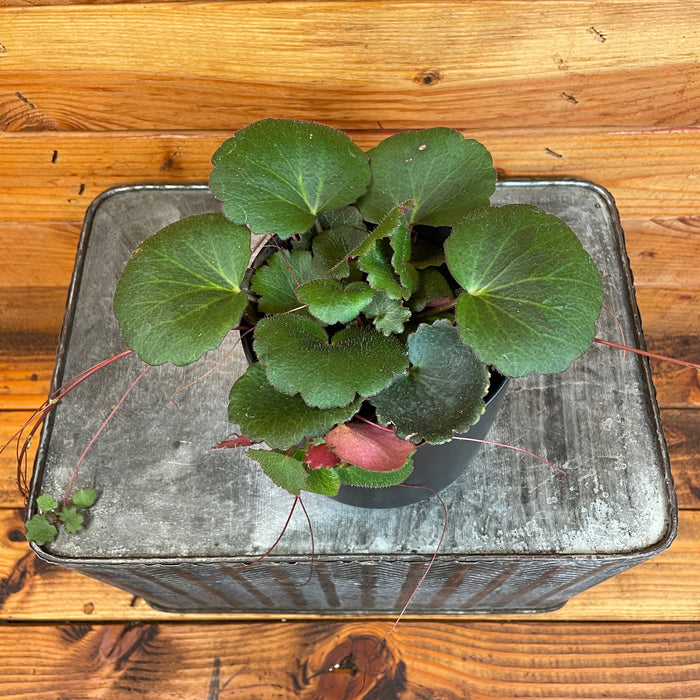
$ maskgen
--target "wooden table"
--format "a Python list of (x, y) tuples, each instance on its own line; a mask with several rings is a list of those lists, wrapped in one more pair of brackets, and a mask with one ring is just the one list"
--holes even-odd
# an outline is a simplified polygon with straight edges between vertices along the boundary
[[(649, 349), (690, 361), (700, 362), (700, 3), (684, 0), (546, 1), (495, 0), (410, 2), (216, 2), (70, 4), (61, 0), (0, 0), (0, 255), (0, 438), (4, 442), (46, 396), (81, 221), (88, 203), (105, 188), (123, 183), (207, 181), (210, 155), (224, 135), (267, 115), (314, 119), (348, 131), (366, 148), (394, 130), (440, 125), (458, 128), (482, 141), (493, 153), (498, 170), (506, 176), (574, 176), (596, 181), (611, 191), (619, 205)], [(122, 591), (37, 561), (22, 537), (22, 501), (15, 487), (12, 450), (1, 455), (0, 628), (0, 696), (7, 698), (288, 698), (427, 698), (582, 697), (668, 698), (700, 696), (700, 385), (696, 371), (653, 361), (653, 370), (681, 508), (679, 537), (669, 551), (578, 596), (558, 612), (534, 616), (424, 619), (407, 617), (388, 638), (379, 658), (366, 663), (393, 621), (344, 618), (286, 620), (160, 613)], [(350, 657), (361, 671), (333, 667)]]

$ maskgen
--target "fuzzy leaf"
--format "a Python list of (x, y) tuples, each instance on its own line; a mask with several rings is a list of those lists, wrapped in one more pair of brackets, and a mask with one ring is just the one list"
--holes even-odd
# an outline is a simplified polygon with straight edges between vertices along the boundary
[(314, 257), (314, 265), (320, 276), (344, 279), (351, 273), (347, 260), (351, 253), (367, 236), (366, 228), (357, 228), (344, 225), (340, 225), (335, 228), (321, 232), (315, 237), (312, 245)]
[(376, 472), (363, 469), (353, 466), (336, 468), (336, 471), (339, 477), (341, 484), (370, 488), (382, 488), (402, 483), (409, 477), (413, 470), (413, 458), (409, 457), (406, 462), (400, 469), (387, 472)]
[(357, 393), (365, 397), (375, 394), (390, 383), (395, 373), (403, 372), (408, 365), (403, 344), (395, 338), (385, 336), (367, 328), (349, 327), (335, 334), (329, 342), (328, 333), (311, 318), (288, 315), (279, 315), (261, 320), (256, 327), (255, 351), (265, 367), (269, 381), (280, 391), (287, 394), (300, 393), (308, 405), (323, 408), (346, 406), (355, 399)]
[(366, 470), (378, 472), (388, 472), (397, 470), (403, 467), (409, 457), (415, 450), (415, 444), (399, 438), (391, 431), (376, 425), (368, 423), (344, 423), (335, 427), (326, 437), (326, 444), (341, 460)]
[(404, 222), (396, 228), (391, 236), (390, 243), (394, 252), (391, 259), (392, 265), (397, 274), (402, 287), (412, 292), (418, 287), (418, 272), (409, 262), (411, 255), (411, 232), (408, 223)]
[(404, 331), (404, 323), (410, 318), (411, 310), (403, 306), (400, 300), (391, 299), (381, 290), (374, 293), (371, 303), (365, 308), (363, 313), (369, 318), (373, 318), (374, 327), (385, 335), (400, 334)]
[(59, 518), (65, 530), (69, 534), (75, 534), (83, 529), (83, 515), (77, 512), (76, 508), (70, 507), (62, 508)]
[(342, 461), (330, 450), (325, 442), (320, 444), (311, 446), (306, 450), (304, 462), (312, 470), (329, 468), (338, 466)]
[(328, 230), (342, 225), (346, 225), (358, 229), (365, 229), (365, 225), (361, 214), (355, 206), (348, 206), (319, 214), (318, 221), (323, 230)]
[(41, 510), (48, 511), (58, 507), (58, 504), (49, 493), (44, 493), (36, 499), (36, 504)]
[(71, 499), (74, 505), (80, 508), (89, 508), (94, 504), (97, 498), (97, 492), (91, 488), (79, 489), (74, 493)]
[(382, 239), (376, 242), (376, 247), (358, 260), (358, 265), (367, 275), (367, 280), (373, 289), (383, 291), (392, 299), (410, 298), (411, 290), (403, 287), (392, 263), (393, 251), (388, 240)]
[(296, 250), (291, 253), (287, 251), (279, 251), (271, 255), (266, 264), (260, 267), (253, 276), (251, 283), (252, 290), (260, 296), (257, 307), (265, 314), (271, 314), (289, 311), (298, 307), (299, 303), (296, 294), (296, 287), (318, 278), (319, 274), (313, 264), (311, 253), (303, 250)]
[(559, 219), (530, 205), (509, 205), (478, 211), (457, 224), (445, 245), (448, 266), (454, 278), (464, 290), (458, 300), (455, 315), (463, 342), (473, 347), (481, 360), (508, 376), (522, 376), (530, 372), (549, 373), (563, 371), (592, 344), (595, 332), (594, 324), (600, 313), (602, 302), (602, 284), (598, 270), (570, 228)]
[(229, 420), (239, 425), (244, 434), (252, 440), (263, 440), (272, 447), (284, 449), (308, 437), (322, 436), (336, 424), (350, 419), (359, 409), (362, 399), (358, 398), (345, 407), (322, 409), (308, 406), (298, 394), (291, 396), (280, 392), (268, 382), (263, 366), (259, 362), (250, 365), (246, 371), (234, 384), (230, 392), (228, 412)]
[(280, 119), (264, 119), (239, 130), (234, 137), (225, 141), (214, 154), (212, 161), (215, 167), (210, 176), (210, 186), (213, 194), (224, 201), (223, 212), (232, 221), (246, 224), (256, 233), (277, 233), (282, 239), (305, 231), (312, 226), (318, 213), (339, 208), (351, 203), (366, 190), (370, 176), (366, 155), (347, 135), (318, 123)]
[(353, 282), (344, 287), (340, 282), (330, 279), (318, 279), (307, 283), (298, 288), (296, 293), (299, 301), (309, 305), (309, 313), (327, 325), (332, 325), (336, 323), (347, 323), (356, 317), (371, 301), (374, 292), (365, 282)]
[(196, 360), (206, 351), (217, 347), (231, 328), (237, 325), (247, 302), (247, 295), (240, 287), (250, 256), (250, 233), (246, 227), (232, 224), (219, 214), (205, 214), (187, 218), (172, 224), (142, 243), (128, 262), (118, 283), (114, 297), (114, 312), (127, 345), (149, 365), (158, 365), (168, 362), (178, 365), (186, 365)]
[(408, 339), (409, 358), (411, 366), (408, 372), (395, 378), (391, 385), (371, 399), (381, 424), (393, 423), (398, 434), (418, 441), (422, 439), (432, 443), (441, 443), (450, 440), (454, 432), (465, 432), (484, 412), (483, 398), (490, 382), (487, 369), (476, 357), (472, 349), (462, 343), (457, 330), (449, 321), (441, 320), (430, 325), (422, 324)]
[(408, 205), (413, 203), (407, 202), (390, 210), (372, 232), (368, 234), (361, 244), (351, 251), (350, 256), (355, 257), (359, 257), (365, 255), (374, 249), (377, 241), (383, 238), (392, 236), (396, 230), (402, 227), (408, 229), (406, 222), (406, 214)]
[(415, 205), (410, 221), (434, 226), (450, 225), (473, 209), (486, 206), (495, 187), (496, 176), (491, 157), (486, 148), (476, 141), (465, 139), (459, 132), (442, 127), (413, 132), (402, 132), (389, 137), (368, 152), (372, 174), (372, 182), (368, 191), (358, 202), (358, 207), (366, 220), (378, 223), (391, 208), (411, 199)]
[(306, 488), (307, 478), (307, 473), (303, 463), (296, 459), (277, 452), (258, 449), (253, 449), (248, 452), (249, 457), (260, 464), (265, 474), (278, 486), (284, 489), (293, 495), (299, 495), (300, 491)]
[(25, 523), (25, 535), (27, 540), (34, 542), (40, 546), (53, 541), (58, 533), (57, 528), (46, 520), (46, 516), (39, 514), (35, 514), (32, 518)]
[(334, 496), (338, 493), (340, 485), (340, 479), (335, 469), (317, 469), (307, 472), (307, 479), (306, 490), (330, 497)]
[(427, 307), (444, 303), (447, 303), (454, 298), (454, 295), (448, 281), (440, 271), (433, 267), (429, 267), (419, 272), (419, 284), (416, 291), (410, 300), (411, 307), (417, 312), (421, 311)]

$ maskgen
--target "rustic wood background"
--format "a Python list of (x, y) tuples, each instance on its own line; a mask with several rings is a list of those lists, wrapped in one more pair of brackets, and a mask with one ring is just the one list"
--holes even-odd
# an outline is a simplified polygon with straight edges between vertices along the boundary
[[(498, 169), (507, 176), (572, 176), (592, 179), (610, 190), (619, 205), (649, 349), (690, 361), (700, 362), (700, 7), (696, 0), (471, 0), (332, 2), (68, 2), (64, 0), (0, 0), (0, 416), (0, 440), (5, 441), (46, 396), (81, 221), (88, 203), (105, 188), (122, 183), (207, 181), (210, 155), (222, 137), (265, 115), (310, 118), (350, 131), (363, 147), (370, 147), (392, 130), (447, 124), (480, 139), (492, 150)], [(679, 538), (667, 553), (581, 594), (556, 613), (528, 617), (405, 619), (381, 645), (392, 620), (279, 620), (176, 615), (152, 611), (143, 601), (93, 580), (38, 562), (23, 541), (22, 501), (15, 487), (12, 450), (0, 456), (0, 696), (7, 698), (451, 698), (700, 698), (700, 385), (696, 371), (653, 362), (653, 370), (681, 508)]]

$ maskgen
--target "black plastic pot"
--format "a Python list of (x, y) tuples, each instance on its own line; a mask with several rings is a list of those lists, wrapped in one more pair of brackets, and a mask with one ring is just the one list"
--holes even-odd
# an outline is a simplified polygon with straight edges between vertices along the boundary
[[(449, 485), (464, 473), (473, 457), (477, 454), (482, 444), (472, 440), (484, 440), (493, 422), (507, 387), (508, 379), (497, 373), (492, 373), (490, 387), (485, 400), (485, 410), (477, 423), (470, 428), (468, 433), (461, 434), (456, 437), (469, 437), (470, 441), (454, 439), (447, 443), (436, 445), (423, 444), (417, 449), (413, 457), (414, 469), (412, 473), (403, 484), (380, 488), (370, 488), (342, 485), (338, 494), (332, 498), (338, 501), (350, 505), (369, 508), (392, 508), (407, 505), (428, 498)], [(241, 333), (241, 342), (247, 361), (252, 364), (257, 361), (253, 346), (253, 333)]]

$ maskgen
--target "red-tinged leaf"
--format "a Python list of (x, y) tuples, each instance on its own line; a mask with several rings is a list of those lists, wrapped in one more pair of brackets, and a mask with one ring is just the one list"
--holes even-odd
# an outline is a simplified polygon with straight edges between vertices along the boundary
[(329, 468), (338, 466), (341, 462), (340, 458), (333, 452), (329, 448), (326, 443), (309, 447), (306, 452), (305, 463), (312, 469)]
[(245, 435), (235, 436), (235, 439), (225, 439), (211, 449), (224, 449), (231, 448), (248, 447), (254, 444), (257, 444), (261, 441), (253, 441)]
[(394, 433), (374, 424), (364, 423), (345, 423), (337, 426), (326, 435), (326, 443), (341, 460), (367, 470), (381, 472), (392, 471), (402, 468), (415, 449), (415, 445), (409, 441), (398, 438)]

